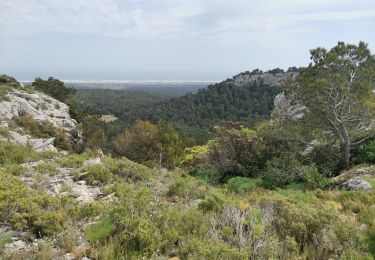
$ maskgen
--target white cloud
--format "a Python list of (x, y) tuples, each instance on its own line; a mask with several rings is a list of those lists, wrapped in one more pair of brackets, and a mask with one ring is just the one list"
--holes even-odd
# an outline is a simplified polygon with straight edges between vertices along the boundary
[[(196, 15), (200, 14), (201, 10), (188, 4), (184, 5), (176, 1), (163, 3), (164, 8), (154, 11), (144, 11), (140, 8), (128, 8), (120, 9), (116, 0), (5, 0), (0, 1), (0, 27), (0, 31), (22, 33), (30, 33), (48, 31), (79, 33), (90, 33), (120, 37), (155, 36), (173, 32), (181, 32), (185, 30), (186, 24), (184, 20)], [(126, 2), (143, 2), (131, 0)]]
[(368, 0), (316, 0), (312, 1), (294, 0), (265, 0), (261, 1), (251, 0), (129, 0), (122, 1), (117, 0), (0, 0), (0, 31), (10, 33), (30, 34), (42, 32), (61, 32), (93, 34), (124, 38), (145, 37), (165, 37), (189, 35), (197, 35), (203, 37), (233, 37), (246, 33), (254, 35), (261, 35), (265, 32), (286, 33), (296, 33), (316, 29), (314, 23), (332, 21), (353, 21), (361, 19), (375, 19), (375, 2)]

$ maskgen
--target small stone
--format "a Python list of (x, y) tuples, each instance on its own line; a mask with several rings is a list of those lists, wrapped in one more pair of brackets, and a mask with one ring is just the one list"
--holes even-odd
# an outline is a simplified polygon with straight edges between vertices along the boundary
[(68, 254), (63, 255), (63, 260), (72, 260), (77, 259), (70, 253), (66, 253)]
[(100, 158), (95, 158), (87, 160), (83, 163), (83, 166), (94, 165), (100, 164), (102, 163)]
[(357, 176), (352, 178), (351, 178), (343, 183), (342, 186), (348, 189), (353, 190), (367, 190), (371, 189), (371, 185), (364, 180), (361, 176)]

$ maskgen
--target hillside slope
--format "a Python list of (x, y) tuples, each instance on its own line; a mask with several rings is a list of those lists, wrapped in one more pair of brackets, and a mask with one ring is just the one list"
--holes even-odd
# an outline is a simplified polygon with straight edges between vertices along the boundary
[[(37, 152), (28, 145), (15, 144), (7, 135), (12, 131), (27, 131), (30, 136), (55, 134), (45, 120), (39, 121), (30, 115), (19, 120), (2, 118), (0, 137), (0, 259), (52, 259), (56, 260), (123, 259), (374, 259), (375, 214), (374, 210), (375, 192), (373, 188), (375, 172), (374, 165), (352, 169), (336, 180), (351, 191), (340, 190), (341, 185), (331, 190), (316, 188), (297, 183), (271, 190), (265, 180), (234, 176), (225, 183), (216, 183), (208, 178), (212, 171), (189, 173), (183, 169), (168, 170), (147, 167), (124, 158), (116, 158), (93, 152), (77, 154), (70, 151), (58, 152), (51, 150)], [(7, 115), (17, 110), (19, 103), (12, 103), (13, 93), (28, 92), (20, 86), (8, 81), (0, 86), (1, 103), (14, 105), (3, 107), (2, 113)], [(48, 98), (53, 105), (56, 101), (38, 92), (33, 92), (39, 97)], [(364, 180), (358, 185), (358, 176), (363, 176)], [(22, 102), (33, 102), (25, 96)], [(30, 107), (21, 114), (34, 110)], [(246, 135), (253, 132), (243, 129)], [(35, 113), (43, 113), (37, 109)]]
[(265, 72), (255, 70), (252, 72), (245, 72), (219, 83), (209, 86), (205, 89), (200, 90), (194, 94), (188, 94), (184, 96), (159, 103), (150, 107), (146, 112), (144, 117), (153, 121), (164, 119), (171, 122), (181, 130), (189, 133), (200, 140), (205, 142), (209, 128), (221, 121), (243, 121), (246, 125), (250, 126), (255, 123), (269, 118), (274, 106), (274, 100), (276, 95), (280, 93), (283, 82), (289, 77), (294, 77), (297, 72), (285, 72), (280, 70)]

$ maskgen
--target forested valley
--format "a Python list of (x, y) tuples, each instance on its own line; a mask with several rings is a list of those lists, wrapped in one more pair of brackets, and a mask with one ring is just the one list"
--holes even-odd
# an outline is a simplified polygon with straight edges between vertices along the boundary
[(23, 85), (10, 76), (0, 75), (0, 240), (0, 254), (3, 259), (282, 259), (375, 259), (375, 57), (366, 43), (350, 44), (339, 41), (331, 50), (319, 47), (310, 51), (311, 62), (308, 67), (245, 72), (224, 81), (184, 94), (180, 90), (168, 95), (161, 91), (118, 89), (76, 89), (53, 77), (47, 79), (37, 78), (29, 85)]

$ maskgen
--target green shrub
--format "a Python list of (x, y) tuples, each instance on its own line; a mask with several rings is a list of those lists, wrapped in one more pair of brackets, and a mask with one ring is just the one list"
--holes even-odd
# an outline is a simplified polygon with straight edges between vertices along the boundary
[(110, 171), (115, 175), (132, 180), (133, 181), (145, 181), (150, 179), (153, 173), (152, 172), (149, 168), (140, 164), (131, 161), (125, 158), (121, 158), (121, 159), (114, 160), (109, 162), (110, 166)]
[(66, 150), (71, 150), (71, 144), (69, 139), (64, 130), (56, 128), (53, 124), (47, 121), (42, 123), (35, 120), (32, 116), (28, 115), (21, 115), (21, 116), (14, 118), (15, 123), (19, 126), (28, 134), (34, 137), (39, 138), (46, 138), (55, 137), (54, 144), (58, 148)]
[(0, 83), (5, 84), (9, 86), (17, 88), (21, 86), (19, 82), (14, 78), (7, 75), (0, 75)]
[(183, 198), (192, 199), (196, 199), (201, 198), (203, 197), (205, 192), (206, 192), (206, 188), (204, 184), (202, 183), (197, 181), (190, 177), (180, 177), (169, 185), (168, 196), (177, 196)]
[(61, 231), (65, 219), (65, 215), (58, 199), (47, 195), (39, 191), (35, 191), (28, 187), (16, 178), (10, 175), (0, 174), (0, 220), (1, 222), (12, 226), (17, 229), (29, 229), (38, 237), (53, 235)]
[(12, 241), (11, 239), (15, 234), (15, 232), (9, 231), (7, 232), (6, 232), (0, 235), (0, 250), (8, 243)]
[(90, 202), (92, 203), (86, 203), (79, 207), (78, 218), (80, 219), (84, 219), (97, 216), (101, 214), (103, 210), (103, 205), (99, 203), (95, 202)]
[(42, 160), (47, 159), (51, 160), (52, 159), (56, 159), (58, 158), (60, 154), (59, 153), (54, 151), (47, 150), (45, 151), (36, 153), (34, 157), (35, 160)]
[(76, 92), (76, 90), (72, 88), (68, 88), (64, 86), (64, 82), (61, 81), (52, 77), (50, 77), (46, 80), (44, 80), (40, 78), (36, 78), (34, 82), (32, 82), (32, 86), (36, 89), (43, 92), (48, 95), (59, 100), (59, 101), (63, 102)]
[(306, 160), (308, 162), (315, 165), (317, 169), (321, 172), (331, 172), (336, 173), (336, 170), (337, 172), (340, 161), (337, 155), (339, 152), (338, 148), (334, 146), (330, 145), (317, 145), (313, 150)]
[(198, 208), (204, 212), (215, 211), (217, 212), (218, 211), (221, 209), (224, 202), (225, 201), (222, 195), (216, 193), (212, 195), (207, 197), (198, 204)]
[(6, 95), (8, 92), (14, 88), (18, 88), (20, 87), (20, 83), (13, 78), (6, 75), (0, 75), (0, 101), (9, 101), (9, 99)]
[(229, 179), (226, 185), (227, 188), (232, 191), (238, 193), (244, 193), (256, 188), (262, 186), (263, 183), (261, 179), (257, 179), (242, 177), (235, 177), (230, 179)]
[(262, 177), (265, 179), (265, 186), (269, 188), (281, 187), (294, 182), (298, 182), (300, 177), (300, 172), (298, 169), (300, 166), (299, 162), (294, 160), (288, 159), (279, 158), (275, 158), (267, 163), (267, 168)]
[(359, 151), (361, 159), (361, 162), (375, 163), (375, 140), (374, 140), (362, 145), (361, 144)]
[(12, 164), (10, 165), (6, 165), (6, 167), (4, 169), (5, 172), (12, 175), (16, 176), (20, 176), (26, 173), (27, 172), (27, 168), (25, 166), (17, 164)]
[(7, 137), (9, 133), (9, 129), (7, 128), (0, 128), (0, 136)]
[(58, 165), (56, 163), (48, 162), (42, 162), (36, 166), (36, 171), (42, 174), (55, 175), (59, 174), (60, 172), (58, 168), (57, 169)]
[(203, 170), (199, 170), (195, 169), (191, 171), (190, 170), (189, 174), (209, 184), (218, 184), (220, 180), (223, 176), (223, 174), (213, 169)]
[(113, 233), (116, 229), (116, 227), (114, 223), (107, 217), (92, 225), (91, 225), (85, 229), (85, 235), (86, 239), (92, 243), (93, 243), (104, 240), (105, 239)]
[(88, 160), (90, 157), (90, 155), (85, 153), (79, 154), (73, 153), (71, 153), (66, 156), (63, 156), (59, 161), (62, 167), (77, 168), (81, 167), (83, 165), (84, 161)]
[(281, 197), (273, 196), (263, 199), (260, 203), (262, 211), (266, 214), (273, 212), (273, 218), (271, 222), (273, 233), (275, 231), (280, 241), (284, 241), (287, 237), (292, 238), (298, 243), (298, 253), (307, 252), (310, 248), (315, 249), (308, 254), (318, 259), (327, 259), (337, 254), (337, 249), (341, 248), (342, 245), (346, 245), (346, 241), (350, 240), (353, 241), (352, 247), (358, 247), (359, 245), (354, 243), (358, 240), (351, 224), (343, 222), (331, 208), (324, 207), (320, 202), (312, 203), (312, 200), (308, 203), (296, 203), (292, 200)]
[(28, 147), (11, 143), (7, 142), (1, 142), (0, 140), (0, 165), (11, 164), (21, 164), (26, 162), (31, 159), (35, 156), (35, 152), (34, 152)]
[(323, 189), (329, 186), (332, 182), (331, 180), (320, 173), (316, 167), (312, 166), (303, 166), (302, 168), (303, 176), (303, 180), (306, 184), (306, 187), (313, 189), (317, 188), (322, 189)]
[(81, 169), (81, 171), (86, 172), (88, 173), (86, 178), (89, 184), (99, 183), (103, 184), (108, 183), (108, 181), (112, 178), (112, 174), (110, 170), (106, 165), (98, 164), (96, 165), (88, 165)]

